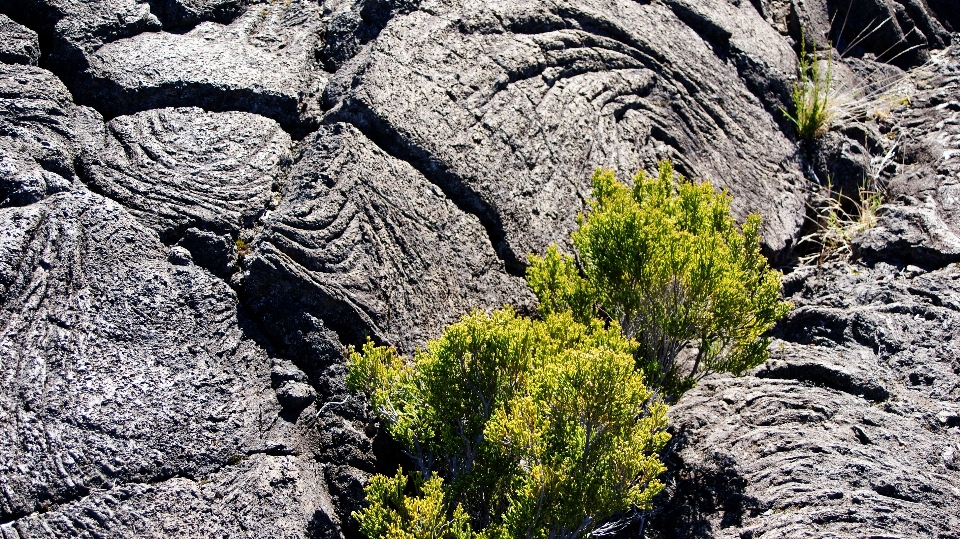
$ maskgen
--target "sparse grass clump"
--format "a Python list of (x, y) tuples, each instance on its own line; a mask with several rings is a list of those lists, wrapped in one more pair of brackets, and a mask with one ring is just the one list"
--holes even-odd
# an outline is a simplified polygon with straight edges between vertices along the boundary
[(826, 187), (827, 196), (822, 200), (822, 204), (815, 209), (814, 224), (814, 231), (801, 238), (799, 244), (813, 246), (813, 252), (799, 258), (802, 264), (822, 264), (827, 262), (847, 259), (851, 254), (851, 242), (859, 234), (875, 226), (878, 220), (877, 211), (884, 202), (884, 193), (874, 182), (872, 186), (865, 184), (858, 189), (856, 196), (848, 196), (834, 190), (829, 181)]
[(835, 114), (832, 101), (831, 89), (833, 77), (833, 70), (831, 54), (827, 53), (826, 68), (824, 72), (821, 66), (822, 61), (814, 43), (812, 54), (807, 55), (806, 44), (801, 31), (801, 50), (798, 62), (798, 78), (793, 87), (791, 94), (794, 113), (781, 109), (790, 121), (796, 126), (798, 134), (802, 139), (811, 140), (826, 133)]

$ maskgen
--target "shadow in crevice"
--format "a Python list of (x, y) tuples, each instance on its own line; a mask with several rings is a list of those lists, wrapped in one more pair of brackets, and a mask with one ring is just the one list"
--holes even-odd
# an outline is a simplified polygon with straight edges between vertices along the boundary
[(314, 539), (339, 539), (341, 536), (340, 526), (335, 522), (322, 509), (317, 509), (307, 526), (307, 537)]
[(740, 474), (736, 462), (731, 456), (715, 453), (706, 463), (688, 464), (679, 456), (679, 450), (686, 442), (684, 433), (679, 433), (665, 453), (664, 462), (668, 466), (667, 487), (654, 502), (654, 508), (647, 517), (646, 537), (660, 539), (682, 539), (711, 536), (716, 528), (742, 527), (745, 517), (760, 514), (766, 509), (759, 500), (746, 494), (747, 480)]
[(381, 32), (395, 16), (410, 13), (418, 9), (420, 0), (358, 0), (353, 9), (335, 13), (326, 29), (324, 44), (318, 55), (326, 70), (331, 73), (335, 72), (349, 60), (358, 54), (363, 46), (377, 38)]
[(245, 12), (248, 5), (259, 3), (263, 0), (224, 0), (207, 4), (200, 10), (191, 9), (182, 2), (174, 0), (147, 0), (152, 14), (158, 18), (163, 26), (164, 31), (179, 33), (191, 30), (202, 22), (213, 22), (221, 24), (229, 24)]
[(338, 104), (324, 119), (325, 123), (343, 122), (353, 125), (366, 137), (389, 155), (411, 165), (430, 182), (437, 186), (462, 212), (476, 216), (486, 231), (494, 251), (503, 262), (507, 272), (513, 276), (524, 277), (527, 265), (511, 248), (506, 239), (506, 231), (498, 211), (466, 181), (428, 151), (400, 133), (396, 128), (361, 101), (352, 98)]

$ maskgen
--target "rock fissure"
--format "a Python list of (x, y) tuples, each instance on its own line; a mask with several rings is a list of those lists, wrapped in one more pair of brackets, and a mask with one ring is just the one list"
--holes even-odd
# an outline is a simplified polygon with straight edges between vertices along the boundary
[(506, 242), (506, 233), (499, 216), (487, 202), (464, 181), (453, 172), (440, 160), (424, 149), (416, 146), (393, 130), (391, 125), (379, 119), (374, 112), (355, 101), (348, 101), (339, 104), (329, 112), (325, 121), (332, 122), (342, 121), (353, 125), (369, 140), (389, 155), (408, 163), (429, 181), (441, 189), (446, 197), (454, 203), (461, 211), (476, 216), (485, 229), (491, 246), (510, 274), (521, 278), (525, 274), (526, 262), (510, 249)]

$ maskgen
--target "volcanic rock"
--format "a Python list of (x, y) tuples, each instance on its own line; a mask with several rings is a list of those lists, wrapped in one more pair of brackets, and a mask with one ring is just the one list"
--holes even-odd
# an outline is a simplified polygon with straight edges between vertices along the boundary
[[(666, 490), (650, 513), (630, 512), (607, 529), (653, 537), (958, 537), (960, 506), (960, 234), (960, 118), (956, 11), (950, 0), (661, 0), (0, 0), (0, 536), (7, 537), (359, 537), (351, 512), (363, 507), (363, 487), (373, 473), (392, 473), (405, 462), (361, 397), (347, 389), (345, 347), (368, 339), (412, 353), (470, 310), (511, 306), (528, 315), (535, 307), (522, 278), (528, 256), (556, 242), (564, 250), (589, 197), (594, 168), (614, 168), (623, 181), (669, 157), (682, 175), (729, 189), (737, 218), (762, 213), (765, 254), (785, 269), (784, 294), (796, 307), (774, 330), (770, 360), (742, 378), (712, 374), (672, 407)], [(818, 142), (800, 141), (781, 108), (790, 109), (801, 36), (833, 60), (837, 96), (838, 118)], [(828, 184), (842, 191), (853, 214), (864, 186), (885, 202), (841, 251), (852, 256), (819, 266), (796, 266), (802, 237), (816, 242), (815, 210)]]
[[(528, 252), (540, 252), (553, 242), (566, 242), (589, 187), (588, 176), (595, 167), (614, 167), (622, 176), (653, 167), (658, 159), (672, 158), (681, 173), (730, 188), (738, 215), (759, 210), (765, 217), (765, 243), (775, 253), (794, 243), (802, 221), (803, 205), (793, 162), (794, 150), (735, 68), (719, 59), (713, 42), (687, 25), (668, 5), (613, 1), (543, 3), (469, 2), (452, 10), (441, 3), (392, 20), (370, 47), (335, 75), (324, 99), (335, 106), (329, 118), (352, 123), (392, 154), (404, 157), (462, 207), (477, 215), (494, 239), (498, 255), (512, 268), (521, 268)], [(747, 29), (757, 36), (752, 49), (734, 42), (716, 44), (753, 59), (760, 44), (768, 44), (762, 70), (784, 80), (792, 69), (791, 53), (757, 14), (744, 9), (738, 32)], [(706, 15), (688, 10), (681, 13), (700, 22)], [(721, 19), (711, 28), (733, 26), (729, 19)]]
[(67, 190), (78, 181), (76, 164), (89, 141), (88, 134), (102, 125), (99, 115), (91, 109), (75, 106), (69, 93), (61, 81), (48, 71), (33, 66), (0, 64), (0, 171), (0, 207), (26, 205), (40, 200), (53, 193)]
[(266, 329), (289, 344), (288, 352), (298, 357), (314, 354), (302, 336), (312, 333), (313, 320), (319, 319), (349, 343), (362, 344), (365, 333), (382, 342), (393, 343), (409, 352), (440, 333), (443, 327), (475, 308), (495, 309), (507, 303), (529, 303), (530, 297), (521, 280), (508, 274), (494, 252), (489, 237), (476, 217), (462, 211), (413, 167), (386, 154), (350, 125), (336, 124), (324, 127), (302, 143), (301, 151), (286, 180), (279, 208), (264, 217), (264, 225), (253, 246), (253, 254), (245, 260), (244, 290), (252, 310), (265, 320)]
[(277, 123), (264, 117), (242, 112), (209, 113), (197, 108), (159, 109), (113, 119), (101, 131), (97, 150), (84, 154), (85, 180), (94, 190), (121, 203), (142, 222), (157, 232), (161, 240), (168, 244), (179, 242), (192, 253), (199, 264), (223, 277), (233, 262), (234, 244), (244, 229), (252, 229), (263, 213), (276, 204), (284, 174), (290, 163), (291, 139)]
[(94, 105), (108, 118), (162, 107), (197, 106), (209, 111), (245, 111), (272, 118), (289, 130), (302, 134), (315, 127), (320, 95), (326, 82), (315, 57), (319, 46), (320, 10), (316, 3), (306, 0), (253, 5), (229, 25), (206, 21), (186, 33), (148, 32), (110, 42), (84, 57), (90, 66), (78, 76), (75, 91), (80, 101)]
[(39, 42), (37, 34), (28, 28), (18, 24), (5, 15), (0, 14), (0, 62), (14, 64), (36, 65), (39, 59), (40, 51)]

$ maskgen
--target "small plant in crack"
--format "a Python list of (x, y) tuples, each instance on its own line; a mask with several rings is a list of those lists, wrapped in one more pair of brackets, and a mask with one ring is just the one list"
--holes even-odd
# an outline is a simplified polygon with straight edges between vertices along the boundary
[(831, 87), (833, 76), (832, 56), (827, 52), (826, 71), (821, 67), (822, 59), (814, 41), (812, 53), (808, 55), (803, 31), (801, 31), (801, 49), (798, 65), (798, 78), (793, 87), (791, 98), (794, 110), (792, 114), (784, 108), (780, 109), (796, 127), (799, 135), (802, 139), (810, 140), (825, 133), (828, 129), (834, 114), (831, 108)]
[[(811, 42), (811, 51), (807, 50), (805, 31), (801, 27), (800, 36), (800, 51), (797, 68), (798, 76), (791, 93), (792, 112), (781, 108), (786, 117), (794, 124), (801, 139), (812, 140), (827, 133), (832, 125), (845, 121), (865, 122), (873, 120), (882, 121), (898, 106), (908, 105), (918, 79), (928, 72), (932, 62), (922, 65), (906, 74), (892, 76), (866, 84), (859, 82), (850, 87), (845, 87), (835, 79), (832, 41), (825, 51), (820, 51), (815, 40)], [(836, 51), (840, 60), (868, 38), (886, 25), (893, 23), (890, 17), (876, 24), (870, 24), (849, 42), (843, 50)], [(897, 51), (917, 29), (913, 28), (874, 59), (889, 64), (899, 57), (916, 49), (919, 45), (909, 46), (885, 60), (887, 54)], [(842, 37), (846, 24), (846, 18), (838, 34)]]
[(806, 235), (800, 240), (799, 244), (813, 246), (813, 253), (799, 258), (802, 264), (821, 264), (832, 261), (845, 260), (851, 256), (851, 241), (859, 234), (875, 226), (878, 221), (878, 211), (885, 199), (885, 193), (876, 180), (865, 181), (859, 188), (855, 197), (848, 196), (835, 189), (829, 179), (825, 190), (826, 196), (821, 197), (819, 202), (813, 210), (813, 232)]
[(245, 257), (249, 255), (252, 251), (250, 243), (247, 239), (242, 236), (236, 239), (235, 244), (235, 248), (238, 259), (241, 260)]

